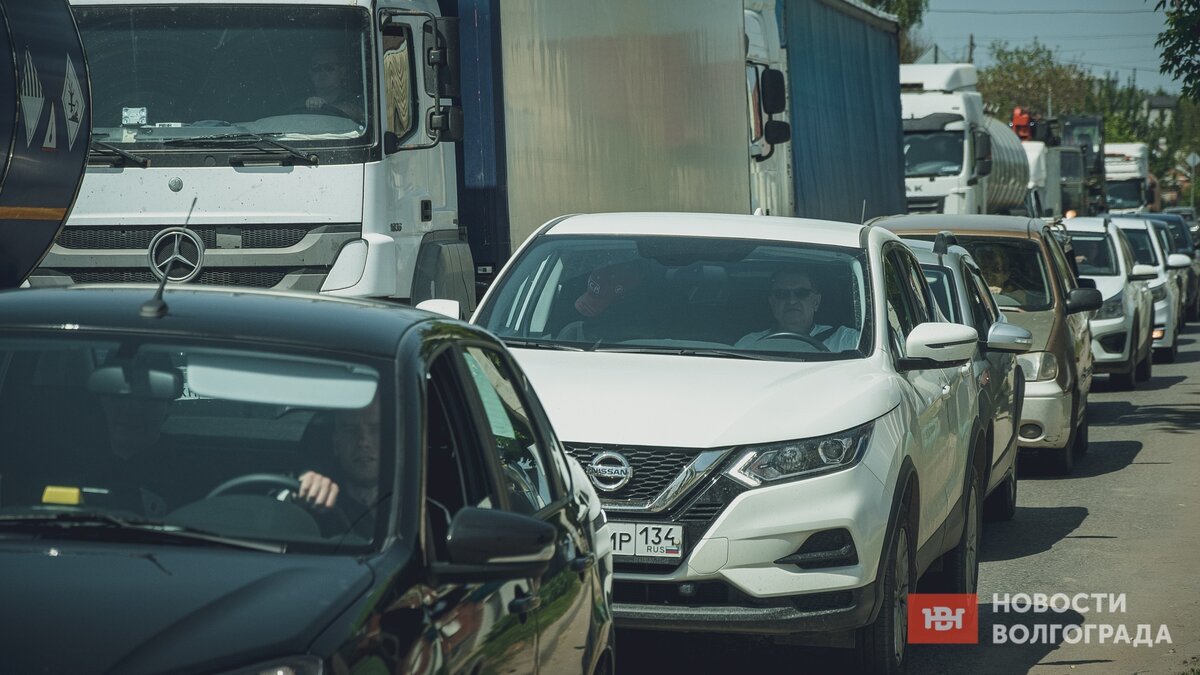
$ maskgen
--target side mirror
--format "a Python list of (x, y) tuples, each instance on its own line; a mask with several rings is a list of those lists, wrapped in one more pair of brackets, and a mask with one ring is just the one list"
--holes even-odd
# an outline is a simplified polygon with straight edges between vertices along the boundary
[(976, 160), (990, 160), (992, 156), (991, 136), (985, 131), (981, 130), (977, 130), (974, 134), (975, 147), (974, 156)]
[(1099, 290), (1092, 288), (1076, 288), (1071, 291), (1068, 296), (1066, 301), (1065, 312), (1067, 315), (1087, 311), (1094, 311), (1100, 309), (1103, 303), (1103, 297)]
[(544, 573), (556, 551), (556, 528), (548, 523), (525, 515), (499, 510), (468, 507), (460, 510), (451, 521), (446, 539), (446, 548), (450, 562), (434, 564), (432, 572), (439, 582), (455, 581), (468, 582), (536, 577)]
[(984, 177), (990, 175), (992, 168), (992, 160), (988, 159), (977, 160), (977, 175), (980, 177)]
[(422, 301), (416, 305), (417, 309), (439, 314), (455, 319), (461, 319), (461, 310), (460, 303), (456, 300), (435, 298)]
[(992, 351), (1016, 353), (1025, 353), (1032, 347), (1032, 335), (1030, 331), (1014, 324), (998, 322), (992, 325), (988, 332), (986, 343), (986, 348)]
[(1155, 267), (1144, 264), (1135, 264), (1128, 276), (1128, 280), (1133, 281), (1147, 281), (1155, 279), (1157, 275)]
[(425, 23), (423, 27), (424, 71), (426, 94), (439, 98), (458, 98), (461, 94), (460, 80), (458, 30), (458, 17), (440, 17)]
[(919, 362), (905, 364), (915, 370), (922, 363), (929, 368), (937, 368), (959, 365), (971, 359), (975, 352), (979, 336), (974, 328), (955, 323), (941, 322), (927, 322), (918, 325), (911, 331), (906, 340), (907, 360)]
[(786, 88), (784, 74), (778, 70), (768, 68), (763, 70), (760, 76), (760, 101), (762, 110), (766, 115), (771, 115), (783, 113), (786, 107)]
[(786, 122), (777, 120), (768, 120), (764, 126), (764, 140), (771, 145), (776, 145), (786, 143), (790, 141), (790, 124)]
[(1076, 282), (1079, 288), (1083, 288), (1092, 289), (1096, 289), (1097, 287), (1096, 281), (1094, 279), (1086, 277), (1076, 277)]
[(1167, 267), (1171, 269), (1181, 269), (1190, 267), (1192, 263), (1192, 259), (1183, 254), (1175, 253), (1167, 255)]

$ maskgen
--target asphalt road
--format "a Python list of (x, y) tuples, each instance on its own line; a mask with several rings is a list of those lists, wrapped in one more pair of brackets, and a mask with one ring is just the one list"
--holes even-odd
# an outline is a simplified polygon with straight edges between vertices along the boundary
[[(1007, 523), (985, 523), (980, 572), (979, 645), (912, 645), (909, 672), (920, 674), (997, 673), (1074, 674), (1143, 673), (1200, 675), (1200, 327), (1194, 324), (1183, 334), (1176, 364), (1155, 363), (1153, 378), (1132, 393), (1116, 391), (1103, 375), (1097, 378), (1090, 399), (1090, 442), (1088, 454), (1077, 460), (1074, 475), (1060, 479), (1034, 457), (1022, 462), (1015, 519)], [(724, 639), (705, 636), (618, 632), (618, 673), (852, 673), (852, 664), (841, 651), (780, 646), (752, 639)], [(1125, 613), (1098, 611), (1032, 614), (996, 613), (992, 606), (993, 594), (1125, 594)], [(1091, 644), (1058, 641), (1046, 644), (990, 644), (995, 623), (1032, 625), (1039, 623), (1086, 626), (1093, 623)], [(1125, 625), (1132, 638), (1139, 624), (1151, 624), (1154, 637), (1165, 624), (1173, 643), (1150, 646), (1097, 641), (1103, 625)]]

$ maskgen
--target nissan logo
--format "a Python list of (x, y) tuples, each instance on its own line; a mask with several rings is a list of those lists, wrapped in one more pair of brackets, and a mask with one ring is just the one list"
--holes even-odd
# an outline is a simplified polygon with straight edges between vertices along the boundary
[(586, 466), (586, 471), (596, 488), (605, 492), (613, 492), (625, 486), (631, 479), (633, 475), (633, 470), (628, 461), (623, 455), (612, 451), (607, 451), (599, 454)]
[(161, 282), (169, 269), (168, 282), (188, 282), (200, 273), (204, 255), (204, 245), (200, 235), (184, 227), (173, 227), (161, 231), (156, 234), (149, 245), (148, 254), (150, 268), (155, 277)]

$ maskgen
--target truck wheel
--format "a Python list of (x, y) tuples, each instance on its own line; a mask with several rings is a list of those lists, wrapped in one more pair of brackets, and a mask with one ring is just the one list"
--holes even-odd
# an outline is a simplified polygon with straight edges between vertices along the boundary
[(957, 545), (943, 556), (940, 585), (945, 593), (971, 594), (976, 592), (978, 577), (978, 554), (981, 541), (982, 524), (980, 480), (973, 464), (968, 467), (969, 474), (964, 506), (966, 511), (963, 532)]
[(897, 516), (897, 525), (885, 563), (879, 589), (883, 598), (876, 621), (858, 630), (856, 655), (858, 663), (857, 672), (879, 675), (898, 675), (907, 671), (908, 597), (915, 581), (914, 577), (915, 569), (907, 505)]

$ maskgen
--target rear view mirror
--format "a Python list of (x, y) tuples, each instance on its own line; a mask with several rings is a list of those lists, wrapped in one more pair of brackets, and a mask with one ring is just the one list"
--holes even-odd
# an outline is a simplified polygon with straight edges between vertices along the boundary
[(790, 141), (790, 124), (786, 122), (777, 120), (768, 120), (764, 126), (764, 139), (769, 145), (774, 145), (786, 143)]
[(1131, 281), (1148, 281), (1157, 278), (1157, 273), (1154, 267), (1146, 264), (1135, 264), (1127, 278)]
[(783, 113), (786, 107), (786, 88), (784, 74), (778, 70), (767, 68), (762, 71), (760, 78), (760, 95), (762, 111), (767, 115), (771, 115)]
[(1172, 269), (1181, 269), (1190, 267), (1193, 259), (1183, 254), (1173, 253), (1167, 256), (1167, 266)]
[(212, 353), (194, 353), (188, 359), (187, 370), (189, 390), (196, 396), (275, 405), (317, 408), (360, 409), (371, 403), (378, 389), (379, 373), (365, 366), (286, 355), (277, 356)]
[(153, 368), (140, 364), (103, 365), (90, 374), (87, 385), (90, 392), (106, 395), (127, 396), (168, 401), (176, 399), (181, 395), (183, 388), (182, 374), (173, 368)]
[(1076, 288), (1069, 292), (1066, 302), (1065, 311), (1066, 314), (1073, 314), (1085, 311), (1094, 311), (1100, 309), (1103, 303), (1103, 297), (1099, 290), (1092, 288)]
[(994, 323), (989, 330), (986, 342), (987, 349), (1000, 352), (1023, 353), (1028, 351), (1032, 344), (1032, 334), (1027, 330), (1014, 324), (1006, 323)]

